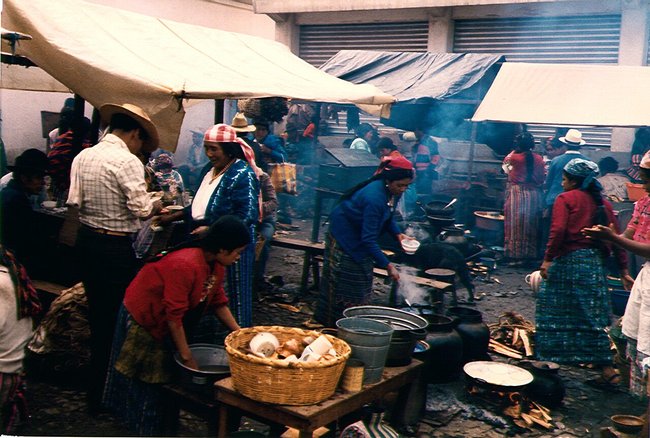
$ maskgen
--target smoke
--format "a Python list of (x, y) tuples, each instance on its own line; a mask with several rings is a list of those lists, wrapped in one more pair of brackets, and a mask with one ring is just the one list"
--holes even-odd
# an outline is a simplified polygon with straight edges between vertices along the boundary
[(409, 223), (404, 233), (409, 236), (414, 238), (419, 241), (422, 242), (430, 238), (429, 232), (425, 230), (425, 228), (418, 224), (414, 223)]
[(412, 280), (409, 277), (417, 276), (417, 269), (412, 267), (407, 266), (397, 265), (396, 268), (400, 276), (397, 293), (401, 297), (406, 300), (411, 304), (422, 304), (424, 305), (429, 304), (427, 300), (428, 296), (428, 292), (427, 288), (418, 285)]

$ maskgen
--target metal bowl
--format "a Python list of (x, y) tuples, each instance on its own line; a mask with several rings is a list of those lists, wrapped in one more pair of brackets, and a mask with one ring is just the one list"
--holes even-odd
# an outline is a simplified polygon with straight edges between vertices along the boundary
[(644, 420), (638, 416), (628, 415), (614, 415), (610, 417), (614, 425), (615, 429), (620, 432), (633, 434), (641, 431), (644, 425)]
[(351, 307), (343, 311), (344, 317), (360, 317), (384, 322), (390, 325), (395, 331), (404, 330), (423, 329), (428, 326), (428, 322), (423, 318), (415, 314), (401, 310), (388, 307), (367, 305), (368, 306), (361, 306)]
[(230, 370), (227, 355), (223, 346), (208, 344), (190, 344), (189, 348), (199, 368), (198, 370), (185, 366), (181, 361), (179, 354), (175, 353), (174, 357), (177, 364), (182, 368), (185, 375), (191, 378), (192, 383), (202, 385), (213, 382), (230, 374)]

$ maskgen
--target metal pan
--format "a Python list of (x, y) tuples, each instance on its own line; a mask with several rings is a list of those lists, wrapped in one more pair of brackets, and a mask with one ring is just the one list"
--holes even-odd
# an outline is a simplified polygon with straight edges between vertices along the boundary
[(510, 392), (520, 391), (533, 381), (534, 377), (530, 372), (522, 368), (512, 365), (504, 363), (487, 361), (475, 361), (465, 364), (463, 369), (469, 380), (481, 386), (499, 391)]

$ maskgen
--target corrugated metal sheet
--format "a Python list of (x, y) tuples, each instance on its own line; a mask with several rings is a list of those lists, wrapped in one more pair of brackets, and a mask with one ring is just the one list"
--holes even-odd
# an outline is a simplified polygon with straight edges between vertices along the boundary
[(317, 67), (341, 50), (348, 49), (396, 51), (426, 51), (428, 38), (428, 22), (377, 23), (347, 24), (307, 25), (300, 26), (300, 37), (299, 56), (306, 61)]
[[(621, 19), (619, 15), (592, 16), (481, 19), (471, 20), (459, 20), (455, 21), (454, 52), (488, 53), (505, 55), (508, 62), (581, 63), (616, 64), (618, 59)], [(609, 147), (611, 142), (611, 128), (585, 128), (581, 129), (589, 145)], [(555, 128), (550, 126), (532, 125), (528, 129), (539, 139), (553, 135)]]

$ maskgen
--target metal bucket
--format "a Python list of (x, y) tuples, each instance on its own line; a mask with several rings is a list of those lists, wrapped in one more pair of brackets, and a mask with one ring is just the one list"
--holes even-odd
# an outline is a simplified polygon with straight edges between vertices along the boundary
[(364, 363), (364, 384), (376, 383), (380, 381), (386, 361), (393, 329), (390, 325), (370, 319), (353, 317), (355, 318), (343, 318), (338, 320), (336, 324), (338, 329), (338, 337), (348, 343), (352, 349), (351, 358), (358, 359)]

